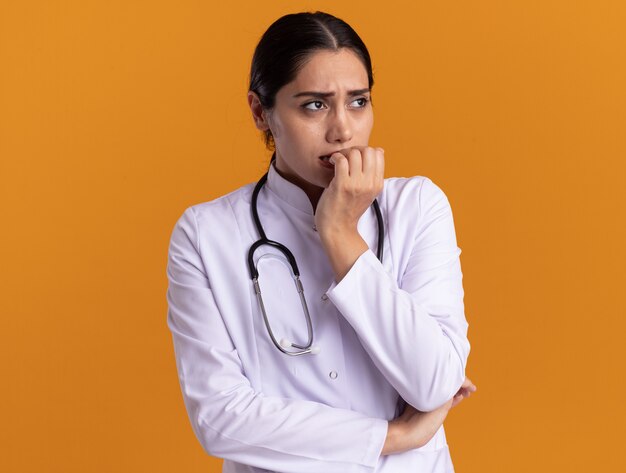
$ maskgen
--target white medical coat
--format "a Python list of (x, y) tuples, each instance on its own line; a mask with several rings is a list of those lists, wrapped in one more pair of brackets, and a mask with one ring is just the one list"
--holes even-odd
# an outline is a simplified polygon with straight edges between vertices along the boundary
[[(312, 205), (303, 190), (279, 175), (272, 164), (257, 203), (259, 216), (268, 238), (287, 245), (297, 260), (314, 330), (314, 345), (320, 346), (320, 354), (293, 357), (281, 353), (270, 341), (249, 275), (247, 256), (250, 246), (260, 237), (251, 218), (250, 202), (254, 183), (214, 200), (188, 207), (174, 226), (170, 241), (167, 274), (169, 281), (167, 322), (173, 338), (178, 375), (186, 408), (195, 434), (207, 453), (224, 459), (223, 472), (357, 473), (454, 472), (443, 426), (425, 446), (399, 454), (380, 456), (390, 420), (401, 414), (405, 401), (422, 411), (430, 411), (450, 400), (463, 383), (470, 346), (467, 337), (468, 326), (464, 313), (462, 276), (451, 208), (444, 192), (427, 177), (388, 178), (378, 198), (385, 226), (383, 264), (376, 258), (377, 224), (373, 209), (368, 209), (359, 220), (358, 231), (369, 246), (338, 284), (315, 228)], [(265, 245), (255, 253), (264, 302), (275, 336), (306, 344), (307, 326), (292, 278), (277, 252)]]

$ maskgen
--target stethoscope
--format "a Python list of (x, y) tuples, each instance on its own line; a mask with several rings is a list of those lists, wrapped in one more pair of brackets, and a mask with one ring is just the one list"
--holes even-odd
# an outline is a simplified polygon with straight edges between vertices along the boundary
[[(286, 355), (297, 356), (307, 354), (318, 354), (321, 349), (317, 346), (313, 346), (313, 331), (311, 319), (305, 297), (303, 286), (300, 280), (300, 273), (295, 258), (289, 249), (280, 243), (267, 238), (259, 218), (257, 210), (258, 194), (267, 180), (268, 172), (261, 177), (256, 185), (252, 194), (251, 203), (252, 216), (257, 230), (261, 238), (250, 247), (248, 254), (248, 266), (256, 295), (265, 323), (269, 335), (276, 348)], [(292, 274), (305, 316), (308, 333), (308, 341), (306, 345), (300, 345), (283, 338), (278, 342), (271, 328), (262, 298), (260, 287), (258, 282), (259, 274), (253, 260), (254, 252), (263, 245), (269, 245), (280, 251), (287, 259), (291, 267)], [(380, 209), (378, 202), (375, 198), (372, 204), (376, 215), (378, 229), (377, 256), (382, 263), (384, 238), (384, 226)], [(289, 350), (293, 348), (297, 350)]]

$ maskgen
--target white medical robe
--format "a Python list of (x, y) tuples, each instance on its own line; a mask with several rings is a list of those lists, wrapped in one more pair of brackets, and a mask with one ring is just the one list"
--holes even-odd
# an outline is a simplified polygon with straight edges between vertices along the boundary
[[(315, 228), (312, 205), (303, 190), (279, 175), (272, 164), (257, 203), (259, 216), (268, 238), (286, 245), (296, 257), (320, 354), (291, 357), (280, 352), (269, 338), (249, 275), (247, 257), (250, 246), (260, 237), (251, 218), (250, 202), (254, 183), (214, 200), (188, 207), (174, 226), (170, 241), (167, 274), (169, 280), (167, 324), (172, 333), (178, 374), (185, 405), (195, 434), (207, 453), (224, 459), (223, 472), (354, 473), (453, 472), (453, 468), (443, 426), (425, 446), (398, 454), (381, 456), (389, 421), (401, 414), (405, 401), (422, 411), (431, 411), (453, 397), (463, 382), (470, 348), (463, 302), (462, 275), (451, 207), (443, 191), (426, 177), (388, 178), (378, 198), (385, 226), (383, 264), (377, 258), (377, 221), (372, 207), (363, 214), (357, 229), (369, 246), (338, 284)], [(293, 280), (279, 253), (266, 245), (255, 253), (264, 303), (275, 336), (306, 344), (307, 326)]]

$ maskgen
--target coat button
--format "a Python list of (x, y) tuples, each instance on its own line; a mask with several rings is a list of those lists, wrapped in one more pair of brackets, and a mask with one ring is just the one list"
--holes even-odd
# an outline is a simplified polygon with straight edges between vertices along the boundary
[(329, 373), (329, 377), (332, 379), (336, 379), (338, 375), (336, 371), (332, 371)]
[(315, 224), (313, 224), (313, 230), (317, 232), (317, 228)]
[(327, 301), (328, 300), (328, 296), (325, 294), (324, 293), (321, 297), (322, 302), (323, 301)]

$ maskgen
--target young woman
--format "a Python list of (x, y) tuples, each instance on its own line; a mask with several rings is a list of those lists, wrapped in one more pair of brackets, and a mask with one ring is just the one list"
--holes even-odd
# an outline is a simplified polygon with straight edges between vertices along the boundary
[(212, 201), (187, 207), (173, 229), (169, 251), (168, 325), (173, 336), (179, 378), (188, 414), (198, 439), (209, 454), (224, 458), (224, 472), (453, 472), (443, 426), (448, 410), (477, 388), (464, 375), (470, 348), (464, 314), (462, 276), (451, 209), (444, 192), (426, 177), (384, 179), (384, 150), (368, 144), (373, 124), (371, 59), (365, 46), (351, 26), (326, 12), (288, 14), (271, 25), (259, 42), (252, 61), (248, 101), (256, 127), (264, 133), (267, 146), (274, 151), (268, 172), (261, 180)]

